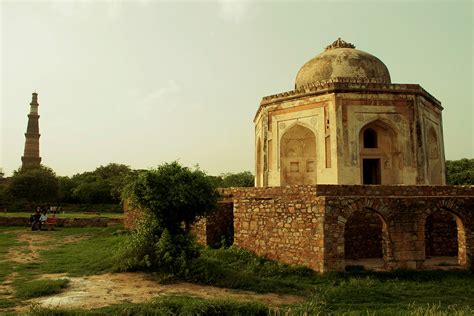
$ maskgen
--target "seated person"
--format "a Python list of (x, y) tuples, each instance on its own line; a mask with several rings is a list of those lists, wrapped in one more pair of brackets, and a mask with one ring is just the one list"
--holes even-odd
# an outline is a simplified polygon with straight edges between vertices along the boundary
[(41, 214), (38, 208), (32, 216), (31, 216), (30, 220), (32, 225), (31, 227), (32, 231), (37, 231), (41, 228), (41, 224), (40, 220)]
[(39, 219), (39, 230), (41, 230), (42, 223), (43, 225), (47, 220), (48, 219), (47, 212), (48, 211), (44, 210)]

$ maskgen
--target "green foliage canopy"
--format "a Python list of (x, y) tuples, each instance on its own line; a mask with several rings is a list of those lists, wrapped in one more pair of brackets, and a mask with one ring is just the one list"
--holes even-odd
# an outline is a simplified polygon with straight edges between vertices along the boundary
[(144, 270), (159, 271), (178, 276), (187, 275), (192, 260), (199, 256), (198, 248), (193, 238), (188, 233), (188, 227), (198, 216), (202, 216), (213, 210), (217, 203), (218, 195), (209, 177), (203, 172), (198, 169), (192, 170), (175, 162), (164, 164), (155, 169), (138, 172), (134, 180), (125, 188), (123, 196), (130, 201), (131, 205), (145, 211), (144, 215), (137, 224), (135, 229), (118, 251), (118, 261), (121, 270)]
[(55, 202), (58, 197), (58, 188), (59, 188), (57, 176), (52, 169), (44, 166), (33, 168), (21, 168), (14, 172), (9, 186), (9, 190), (12, 196), (18, 199), (24, 199), (30, 202), (36, 203)]
[(204, 172), (198, 169), (192, 170), (186, 167), (181, 166), (177, 161), (170, 163), (166, 163), (153, 170), (140, 172), (137, 176), (124, 191), (124, 196), (130, 200), (137, 207), (153, 214), (162, 229), (168, 229), (172, 235), (183, 231), (182, 222), (187, 227), (195, 221), (196, 217), (205, 215), (216, 207), (217, 203), (218, 195), (211, 181)]
[(245, 171), (238, 173), (224, 173), (218, 176), (210, 176), (210, 178), (213, 183), (215, 187), (223, 188), (228, 187), (254, 187), (254, 175), (249, 171)]
[(70, 178), (66, 177), (59, 178), (60, 190), (60, 197), (62, 202), (94, 204), (105, 203), (119, 203), (120, 199), (121, 191), (128, 178), (133, 172), (129, 166), (114, 163), (110, 163), (109, 165), (97, 167), (94, 171), (77, 174)]
[(446, 174), (447, 184), (456, 185), (474, 185), (474, 159), (463, 158), (463, 159), (451, 161), (446, 161)]

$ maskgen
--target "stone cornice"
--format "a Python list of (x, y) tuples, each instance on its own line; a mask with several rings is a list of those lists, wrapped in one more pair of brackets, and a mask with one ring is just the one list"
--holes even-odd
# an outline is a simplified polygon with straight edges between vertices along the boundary
[(399, 84), (383, 83), (376, 79), (364, 79), (342, 78), (335, 78), (327, 80), (313, 83), (288, 91), (268, 96), (263, 97), (258, 110), (255, 116), (254, 121), (263, 106), (296, 99), (311, 96), (333, 93), (345, 93), (349, 92), (358, 93), (378, 93), (401, 94), (408, 94), (421, 95), (439, 109), (442, 110), (441, 102), (429, 93), (418, 84)]

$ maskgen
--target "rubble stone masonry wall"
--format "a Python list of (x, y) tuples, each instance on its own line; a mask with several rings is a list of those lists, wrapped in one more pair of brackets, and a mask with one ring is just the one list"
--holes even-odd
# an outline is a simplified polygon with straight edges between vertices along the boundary
[[(462, 266), (467, 266), (469, 257), (474, 251), (474, 186), (409, 186), (395, 185), (391, 186), (373, 185), (369, 186), (359, 185), (296, 185), (298, 186), (258, 188), (230, 188), (221, 190), (222, 203), (233, 207), (234, 245), (248, 250), (262, 256), (289, 264), (305, 265), (319, 272), (342, 271), (345, 267), (345, 259), (379, 256), (381, 252), (387, 269), (401, 268), (422, 269), (427, 255), (426, 249), (436, 248), (436, 254), (443, 254), (457, 245), (458, 262)], [(230, 225), (227, 221), (204, 220), (194, 226), (200, 241), (208, 243), (207, 232), (226, 231), (218, 225)], [(456, 224), (457, 240), (453, 240), (453, 218)], [(370, 248), (359, 254), (356, 249)], [(369, 228), (362, 233), (364, 225)], [(209, 240), (217, 238), (215, 233)], [(229, 214), (229, 208), (222, 209)], [(351, 248), (347, 254), (345, 247)]]

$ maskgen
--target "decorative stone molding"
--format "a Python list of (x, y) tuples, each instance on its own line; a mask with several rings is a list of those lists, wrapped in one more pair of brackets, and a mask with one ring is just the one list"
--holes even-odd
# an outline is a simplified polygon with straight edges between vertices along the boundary
[(421, 95), (425, 98), (428, 99), (441, 109), (441, 104), (442, 103), (417, 84), (393, 84), (385, 82), (380, 78), (374, 78), (370, 79), (362, 78), (360, 79), (337, 77), (328, 80), (313, 82), (295, 89), (277, 94), (266, 96), (262, 98), (261, 105), (276, 102), (302, 97), (313, 94), (326, 93), (329, 91), (339, 92), (341, 90), (357, 91), (362, 90), (369, 92), (373, 91), (377, 92), (392, 93), (404, 93)]

